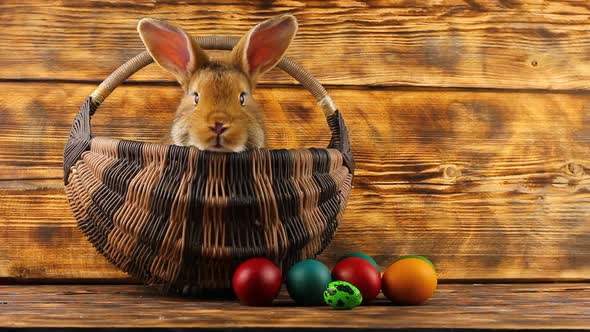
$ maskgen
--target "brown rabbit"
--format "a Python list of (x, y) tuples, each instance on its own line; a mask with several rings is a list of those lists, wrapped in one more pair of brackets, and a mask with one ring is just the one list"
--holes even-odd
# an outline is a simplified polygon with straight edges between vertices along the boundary
[(233, 152), (264, 146), (265, 138), (261, 115), (252, 96), (253, 91), (260, 76), (271, 69), (280, 61), (294, 37), (298, 26), (295, 17), (289, 14), (272, 18), (258, 25), (248, 32), (225, 58), (217, 61), (211, 60), (198, 44), (181, 29), (165, 22), (147, 18), (140, 20), (137, 30), (148, 51), (157, 63), (175, 77), (185, 92), (178, 107), (171, 131), (171, 143), (186, 146), (194, 146), (202, 150)]

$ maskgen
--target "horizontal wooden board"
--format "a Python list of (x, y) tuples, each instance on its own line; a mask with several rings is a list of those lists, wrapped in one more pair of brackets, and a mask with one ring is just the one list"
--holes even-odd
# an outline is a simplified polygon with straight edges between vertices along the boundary
[[(165, 19), (183, 27), (192, 35), (241, 35), (262, 20), (277, 14), (292, 13), (300, 20), (300, 31), (288, 53), (325, 84), (336, 85), (471, 87), (521, 89), (590, 89), (590, 31), (588, 27), (590, 7), (586, 0), (560, 0), (554, 1), (522, 0), (518, 1), (446, 0), (430, 4), (404, 0), (346, 1), (250, 1), (239, 4), (225, 0), (169, 2), (137, 1), (82, 1), (70, 0), (46, 3), (35, 0), (7, 0), (0, 3), (0, 19), (3, 23), (0, 41), (0, 79), (89, 80), (102, 80), (119, 65), (144, 49), (134, 27), (142, 16)], [(171, 76), (154, 66), (135, 75), (134, 80), (170, 80)], [(274, 70), (262, 83), (294, 83), (286, 74)]]
[[(390, 90), (334, 89), (330, 92), (348, 124), (357, 165), (357, 176), (370, 180), (371, 184), (428, 185), (431, 191), (451, 194), (467, 190), (471, 184), (486, 182), (513, 184), (513, 190), (532, 192), (545, 186), (581, 190), (588, 179), (590, 144), (590, 94), (452, 91), (448, 90)], [(0, 92), (0, 179), (11, 183), (7, 187), (27, 185), (23, 180), (62, 177), (62, 155), (72, 121), (84, 99), (93, 89), (92, 85), (53, 83), (0, 83)], [(181, 89), (171, 86), (138, 85), (121, 87), (100, 107), (92, 121), (94, 135), (158, 142), (171, 125), (175, 108), (181, 95)], [(311, 95), (303, 89), (285, 88), (260, 88), (254, 95), (262, 111), (267, 131), (267, 139), (269, 148), (323, 146), (329, 143), (329, 132), (323, 116)]]
[[(530, 280), (588, 280), (590, 275), (590, 213), (587, 207), (590, 202), (590, 193), (572, 194), (508, 194), (495, 192), (446, 195), (414, 194), (401, 186), (387, 185), (376, 190), (358, 186), (353, 191), (347, 211), (334, 241), (319, 258), (329, 266), (333, 266), (340, 256), (352, 251), (363, 251), (373, 256), (383, 270), (400, 255), (416, 253), (427, 256), (435, 262), (440, 278), (448, 281), (467, 280), (525, 279)], [(125, 277), (99, 256), (76, 227), (60, 185), (57, 181), (50, 189), (28, 190), (0, 190), (0, 278), (22, 279), (119, 279)]]
[(49, 286), (0, 286), (0, 299), (2, 306), (0, 313), (0, 328), (34, 328), (41, 331), (49, 327), (104, 328), (197, 328), (245, 331), (293, 331), (297, 329), (319, 329), (327, 331), (405, 331), (417, 329), (421, 331), (497, 331), (570, 330), (583, 331), (590, 330), (590, 284), (539, 284), (535, 285), (440, 285), (432, 299), (422, 306), (394, 306), (381, 295), (372, 303), (349, 310), (334, 310), (329, 307), (309, 307), (295, 306), (286, 293), (282, 292), (270, 307), (244, 307), (235, 300), (188, 299), (160, 296), (156, 290), (137, 286), (75, 286), (69, 285)]
[[(586, 280), (590, 271), (590, 94), (493, 92), (336, 89), (331, 91), (349, 126), (357, 167), (353, 194), (337, 237), (321, 259), (330, 265), (342, 254), (359, 249), (373, 255), (383, 268), (400, 254), (417, 253), (433, 258), (444, 280), (518, 279), (523, 280)], [(76, 229), (62, 190), (61, 154), (75, 110), (93, 86), (61, 83), (45, 84), (1, 83), (0, 88), (0, 235), (0, 277), (47, 278), (122, 277), (99, 257)], [(95, 134), (157, 141), (171, 121), (174, 106), (180, 93), (175, 86), (123, 86), (99, 109), (93, 121)], [(329, 139), (325, 122), (310, 96), (302, 89), (262, 88), (255, 93), (263, 110), (271, 147), (324, 146)]]
[[(131, 278), (126, 274), (116, 269), (104, 258), (96, 253), (93, 247), (76, 227), (64, 201), (65, 198), (61, 190), (51, 193), (38, 193), (22, 192), (19, 198), (2, 192), (0, 211), (4, 225), (0, 228), (0, 277), (13, 281), (50, 279), (71, 280), (91, 280), (98, 281), (102, 280), (121, 281)], [(11, 212), (17, 214), (28, 213), (30, 225), (26, 226), (8, 225), (10, 221), (18, 218), (8, 216)], [(5, 200), (22, 199), (21, 204), (12, 204)], [(56, 211), (59, 207), (63, 211)], [(23, 209), (22, 212), (15, 209)]]

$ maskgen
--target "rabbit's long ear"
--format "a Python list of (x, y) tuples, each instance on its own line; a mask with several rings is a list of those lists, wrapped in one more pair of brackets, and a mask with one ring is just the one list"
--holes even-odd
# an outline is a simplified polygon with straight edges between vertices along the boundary
[(138, 22), (137, 30), (146, 48), (150, 54), (159, 65), (172, 74), (183, 87), (186, 90), (191, 76), (195, 71), (208, 63), (209, 59), (207, 55), (188, 34), (181, 29), (165, 22), (153, 19), (145, 18)]
[(234, 64), (240, 68), (249, 76), (254, 84), (261, 75), (273, 68), (282, 58), (294, 37), (298, 27), (297, 21), (295, 17), (291, 15), (282, 15), (267, 20), (259, 24), (242, 37), (238, 44), (234, 48), (231, 54)]

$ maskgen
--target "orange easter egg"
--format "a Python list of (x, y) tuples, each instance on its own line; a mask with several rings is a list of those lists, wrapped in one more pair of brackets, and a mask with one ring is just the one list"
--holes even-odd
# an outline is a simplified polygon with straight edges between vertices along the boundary
[(392, 301), (398, 304), (407, 305), (418, 305), (423, 303), (432, 296), (437, 286), (437, 276), (434, 267), (426, 261), (418, 258), (405, 258), (394, 263), (386, 269), (382, 277), (382, 291), (385, 296)]

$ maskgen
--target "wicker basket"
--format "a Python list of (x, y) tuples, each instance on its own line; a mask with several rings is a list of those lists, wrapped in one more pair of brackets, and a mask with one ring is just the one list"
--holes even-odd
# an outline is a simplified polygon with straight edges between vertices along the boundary
[[(147, 283), (164, 285), (167, 289), (195, 294), (231, 289), (232, 274), (236, 266), (245, 259), (256, 256), (264, 256), (276, 262), (284, 272), (297, 261), (314, 257), (324, 250), (333, 237), (349, 197), (354, 168), (347, 130), (341, 115), (323, 87), (299, 66), (286, 57), (277, 65), (296, 79), (315, 96), (326, 115), (332, 137), (328, 148), (288, 149), (258, 149), (237, 153), (225, 153), (201, 151), (193, 147), (171, 146), (92, 136), (90, 119), (104, 99), (127, 78), (153, 61), (148, 52), (143, 52), (117, 69), (88, 97), (75, 118), (64, 154), (64, 178), (67, 198), (81, 229), (96, 249), (118, 268)], [(197, 42), (205, 49), (230, 50), (238, 39), (231, 37), (200, 37)]]

